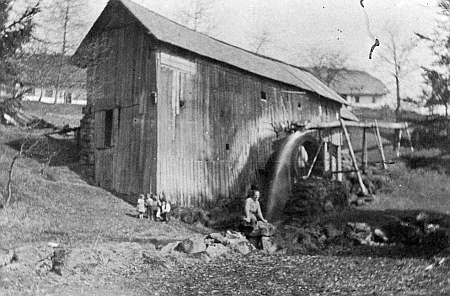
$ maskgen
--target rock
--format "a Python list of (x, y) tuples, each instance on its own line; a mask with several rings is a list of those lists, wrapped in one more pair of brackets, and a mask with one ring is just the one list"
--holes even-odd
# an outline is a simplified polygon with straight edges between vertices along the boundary
[(215, 240), (211, 238), (205, 238), (204, 241), (207, 247), (214, 244), (215, 242)]
[(348, 225), (349, 226), (356, 232), (370, 232), (371, 230), (370, 226), (366, 223), (357, 222), (355, 223), (349, 222)]
[(328, 240), (332, 240), (341, 235), (342, 235), (342, 231), (339, 231), (334, 225), (330, 223), (330, 224), (325, 225), (323, 228), (326, 236), (327, 236)]
[(177, 248), (180, 243), (178, 240), (177, 242), (173, 242), (169, 243), (161, 248), (160, 251), (162, 253), (166, 254), (170, 254), (175, 252)]
[(355, 194), (351, 194), (348, 200), (348, 204), (357, 204), (358, 200), (358, 196)]
[(262, 250), (269, 254), (273, 254), (277, 251), (278, 247), (277, 246), (272, 240), (270, 237), (261, 237), (261, 240)]
[(11, 263), (12, 260), (14, 256), (14, 251), (12, 250), (0, 250), (0, 268), (10, 263)]
[(215, 244), (208, 246), (206, 249), (206, 254), (211, 258), (216, 258), (222, 256), (230, 251), (230, 249), (222, 244)]
[(228, 239), (235, 239), (242, 240), (246, 240), (246, 238), (243, 234), (239, 232), (233, 231), (228, 230), (226, 233), (225, 237)]
[(330, 213), (334, 212), (334, 207), (331, 201), (329, 201), (329, 200), (325, 202), (324, 207), (325, 213)]
[(208, 237), (212, 239), (214, 239), (215, 242), (223, 244), (226, 244), (228, 239), (220, 234), (221, 233), (210, 233)]
[(188, 254), (191, 254), (203, 252), (206, 250), (206, 245), (204, 241), (204, 237), (197, 236), (193, 236), (181, 241), (177, 248), (177, 250), (181, 251)]
[(258, 221), (252, 232), (251, 232), (246, 236), (251, 237), (267, 236), (265, 237), (273, 236), (275, 232), (276, 229), (275, 226), (267, 222), (267, 223), (261, 222), (263, 221)]
[(57, 243), (53, 242), (49, 242), (47, 245), (52, 248), (56, 248), (60, 245)]
[(386, 235), (382, 230), (377, 228), (377, 229), (374, 230), (374, 233), (375, 237), (380, 239), (385, 242), (389, 241), (388, 240), (387, 236)]
[(253, 251), (255, 248), (252, 244), (245, 239), (244, 240), (240, 239), (230, 239), (228, 242), (228, 246), (234, 251), (242, 254), (245, 255)]

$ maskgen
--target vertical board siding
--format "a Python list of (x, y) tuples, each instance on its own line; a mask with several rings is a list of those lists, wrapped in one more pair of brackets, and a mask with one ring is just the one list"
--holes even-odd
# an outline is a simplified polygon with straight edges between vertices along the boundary
[[(102, 53), (103, 58), (98, 59), (97, 64), (89, 66), (90, 79), (89, 88), (90, 96), (93, 102), (96, 121), (96, 145), (95, 180), (104, 187), (125, 194), (136, 194), (155, 190), (156, 156), (156, 108), (154, 102), (150, 102), (151, 98), (151, 92), (156, 92), (156, 70), (155, 55), (150, 53), (151, 44), (146, 34), (135, 25), (130, 25), (105, 31), (102, 37), (108, 40), (107, 51)], [(104, 126), (102, 126), (105, 110), (114, 110), (113, 135), (113, 145), (109, 147), (99, 147), (100, 143), (104, 141)]]
[[(323, 109), (336, 110), (339, 106), (335, 104), (326, 105), (329, 101), (309, 102), (320, 99), (307, 94), (282, 93), (290, 89), (282, 85), (240, 73), (230, 69), (198, 59), (196, 75), (164, 64), (160, 69), (160, 75), (158, 111), (158, 152), (157, 161), (158, 173), (157, 188), (171, 198), (173, 202), (186, 206), (198, 205), (203, 206), (213, 203), (220, 197), (231, 197), (242, 194), (248, 184), (260, 182), (259, 170), (264, 169), (268, 159), (273, 152), (272, 142), (277, 138), (273, 127), (292, 122), (310, 120), (328, 120), (330, 112), (318, 119), (318, 107), (321, 103)], [(266, 92), (266, 100), (261, 100), (261, 91)], [(184, 106), (180, 108), (179, 99), (184, 101)]]

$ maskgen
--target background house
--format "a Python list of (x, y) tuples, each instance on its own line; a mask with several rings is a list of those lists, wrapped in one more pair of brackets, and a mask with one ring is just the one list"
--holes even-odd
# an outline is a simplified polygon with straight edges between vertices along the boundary
[(386, 86), (378, 79), (367, 73), (367, 72), (356, 70), (340, 69), (334, 77), (333, 81), (330, 83), (330, 87), (345, 99), (350, 105), (349, 107), (379, 108), (386, 104), (383, 101), (384, 96), (389, 93)]
[(142, 192), (163, 192), (175, 203), (182, 205), (206, 205), (224, 198), (243, 196), (249, 184), (267, 185), (264, 180), (269, 159), (276, 151), (274, 143), (282, 138), (284, 129), (291, 122), (318, 121), (333, 121), (340, 118), (340, 109), (347, 102), (308, 72), (288, 64), (252, 53), (183, 27), (128, 0), (111, 0), (79, 47), (73, 58), (74, 62), (87, 69), (87, 105), (82, 123), (83, 162), (93, 165), (95, 180), (100, 186), (119, 193), (132, 195)]

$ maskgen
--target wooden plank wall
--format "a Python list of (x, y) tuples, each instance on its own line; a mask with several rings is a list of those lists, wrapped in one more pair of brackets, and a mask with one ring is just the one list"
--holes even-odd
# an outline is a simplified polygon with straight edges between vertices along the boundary
[[(160, 75), (158, 111), (158, 176), (157, 185), (158, 191), (163, 192), (170, 197), (172, 201), (184, 206), (197, 205), (201, 206), (210, 205), (222, 197), (235, 197), (243, 194), (249, 184), (256, 184), (260, 182), (259, 170), (264, 169), (268, 159), (273, 152), (273, 140), (277, 139), (273, 127), (289, 121), (312, 120), (329, 120), (330, 116), (339, 110), (339, 105), (310, 94), (300, 94), (286, 93), (282, 91), (299, 91), (283, 85), (202, 60), (197, 59), (196, 74), (188, 73), (174, 67), (162, 65)], [(178, 95), (185, 99), (185, 104), (177, 114)], [(263, 90), (266, 95), (265, 101), (260, 97)], [(320, 105), (323, 111), (318, 113)]]
[(155, 55), (148, 35), (135, 24), (112, 29), (103, 33), (101, 37), (108, 42), (107, 50), (103, 53), (97, 65), (91, 66), (89, 70), (93, 77), (90, 92), (97, 122), (96, 137), (102, 137), (101, 123), (106, 110), (114, 110), (113, 135), (113, 144), (109, 147), (96, 147), (95, 156), (95, 180), (102, 187), (125, 194), (137, 194), (143, 192), (156, 191), (156, 107), (152, 99), (151, 93), (156, 91), (156, 68)]

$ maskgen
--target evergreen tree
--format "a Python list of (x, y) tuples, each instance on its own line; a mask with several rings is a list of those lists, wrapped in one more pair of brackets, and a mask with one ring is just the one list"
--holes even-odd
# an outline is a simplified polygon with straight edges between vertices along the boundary
[[(32, 35), (34, 25), (33, 18), (39, 11), (39, 1), (30, 6), (29, 1), (23, 2), (11, 0), (0, 0), (0, 87), (7, 85), (11, 88), (15, 80), (17, 66), (16, 59), (23, 45), (29, 41)], [(17, 108), (20, 104), (20, 94), (15, 94), (11, 97), (0, 97), (0, 123), (6, 123), (5, 113), (13, 117)], [(18, 9), (20, 7), (23, 9)]]
[(25, 7), (21, 12), (17, 12), (13, 5), (17, 1), (9, 0), (0, 0), (0, 83), (4, 83), (12, 79), (15, 73), (14, 68), (14, 59), (24, 44), (29, 41), (32, 35), (34, 25), (33, 20), (34, 15), (39, 12), (39, 2), (35, 3), (34, 5)]
[(435, 60), (429, 68), (424, 68), (424, 78), (425, 82), (428, 86), (428, 89), (423, 89), (423, 96), (426, 101), (426, 106), (433, 108), (436, 106), (444, 106), (445, 110), (445, 115), (448, 116), (448, 110), (450, 106), (450, 0), (441, 0), (437, 3), (440, 10), (439, 17), (437, 20), (437, 26), (432, 35), (428, 37), (418, 33), (415, 34), (421, 39), (430, 43), (430, 47), (436, 58)]

